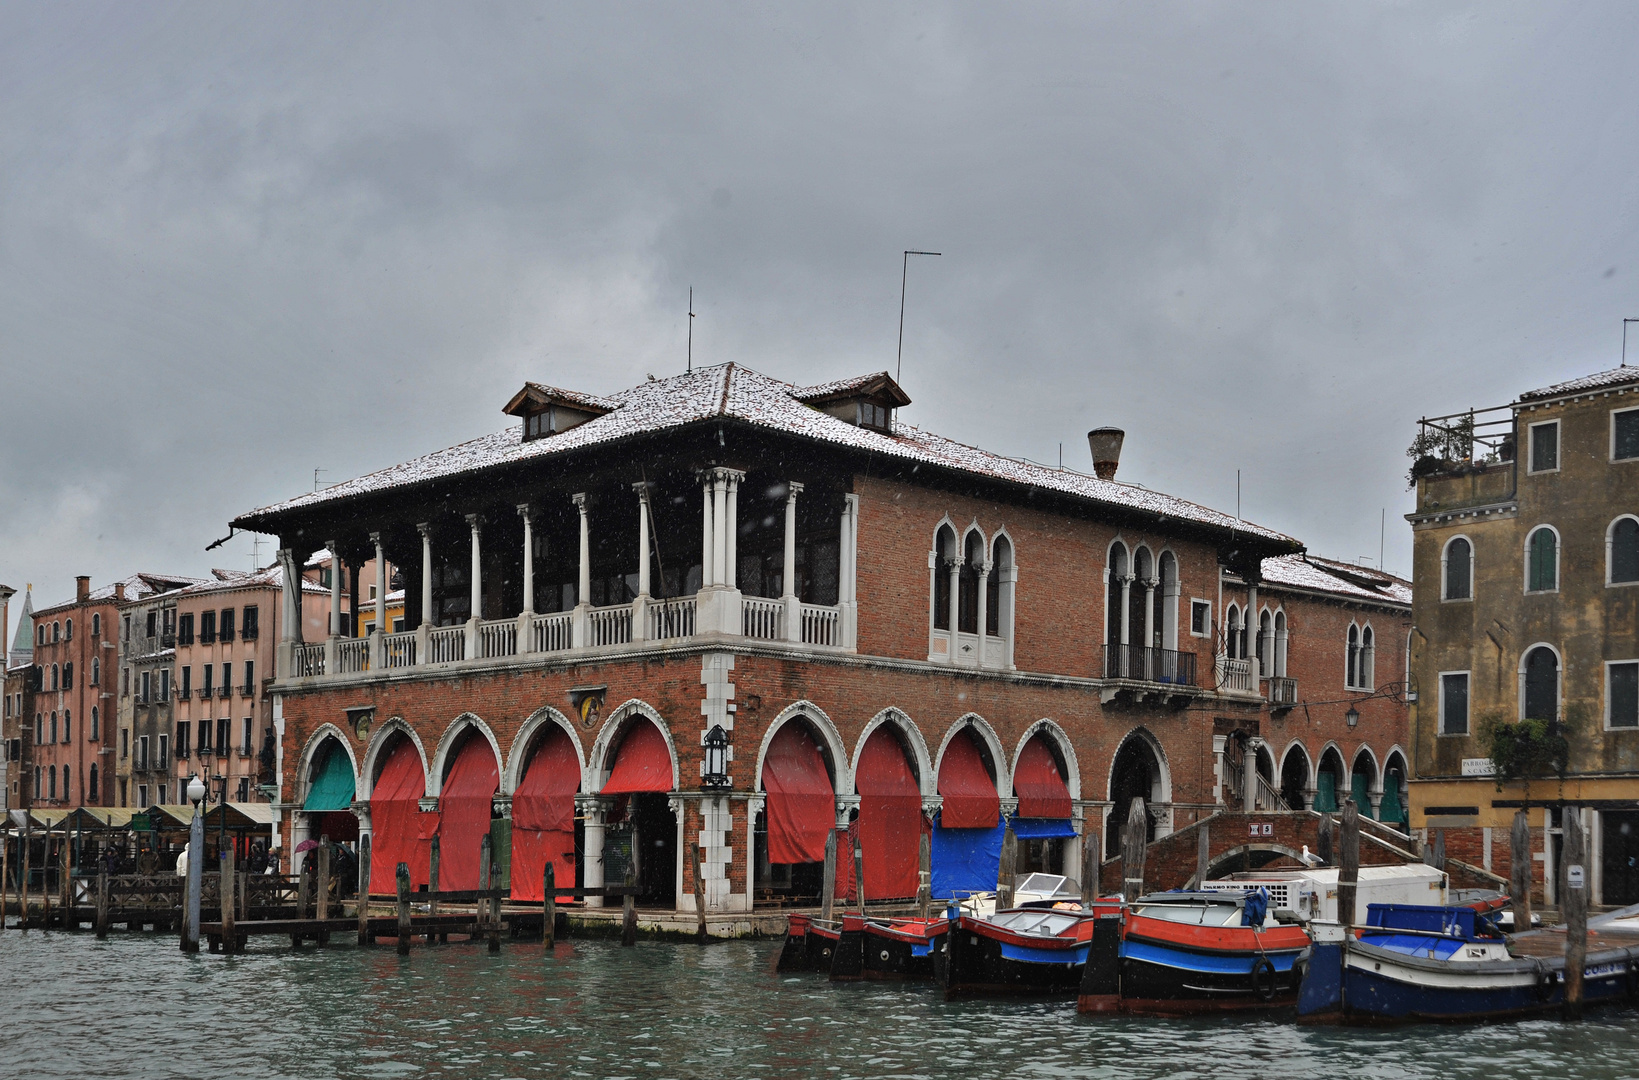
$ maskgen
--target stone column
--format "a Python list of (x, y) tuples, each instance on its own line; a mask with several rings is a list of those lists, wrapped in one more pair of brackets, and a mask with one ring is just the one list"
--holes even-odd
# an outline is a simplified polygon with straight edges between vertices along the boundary
[(632, 641), (646, 640), (648, 636), (647, 609), (650, 603), (652, 587), (651, 532), (648, 485), (645, 481), (631, 485), (639, 500), (638, 575), (638, 594), (633, 603), (632, 628)]
[[(607, 798), (593, 795), (576, 795), (576, 802), (584, 820), (584, 848), (582, 874), (584, 886), (589, 890), (602, 889), (605, 885), (603, 855), (605, 832), (605, 816), (611, 800)], [(600, 908), (605, 906), (602, 896), (588, 896), (585, 900), (587, 908)]]
[(1145, 592), (1144, 638), (1142, 643), (1144, 662), (1143, 677), (1149, 681), (1155, 681), (1159, 675), (1156, 670), (1157, 660), (1153, 655), (1154, 643), (1154, 607), (1155, 591), (1158, 581), (1152, 577), (1143, 580)]
[(1256, 582), (1249, 582), (1248, 587), (1248, 606), (1242, 620), (1244, 631), (1249, 674), (1250, 691), (1255, 694), (1260, 692), (1261, 668), (1257, 655), (1258, 615), (1258, 599)]
[(1214, 756), (1214, 763), (1212, 795), (1214, 803), (1219, 806), (1227, 805), (1224, 798), (1224, 785), (1226, 780), (1225, 769), (1225, 757), (1228, 735), (1212, 735), (1212, 748)]
[(281, 620), (278, 649), (276, 657), (276, 677), (281, 680), (292, 677), (294, 670), (294, 657), (297, 644), (301, 638), (300, 576), (295, 566), (294, 553), (290, 548), (281, 548), (276, 552), (281, 569)]
[(1259, 774), (1257, 770), (1257, 752), (1263, 741), (1257, 739), (1249, 739), (1244, 750), (1242, 765), (1243, 769), (1243, 777), (1242, 808), (1245, 813), (1253, 813), (1257, 811), (1256, 799)]
[(1016, 668), (1014, 656), (1015, 629), (1016, 589), (1019, 571), (1015, 550), (1009, 565), (1004, 569), (1001, 592), (1006, 601), (1001, 628), (1005, 636), (1005, 667), (1011, 671)]
[(993, 568), (989, 560), (981, 562), (979, 569), (976, 609), (976, 628), (978, 636), (978, 646), (975, 663), (979, 667), (985, 667), (986, 632), (988, 617), (988, 581)]
[(731, 589), (737, 588), (737, 537), (738, 531), (737, 502), (738, 486), (745, 473), (739, 472), (730, 472), (727, 477), (726, 488), (727, 513), (724, 530), (726, 538), (726, 553), (724, 569), (724, 584)]
[(421, 619), (417, 631), (417, 644), (416, 663), (425, 664), (431, 662), (430, 647), (430, 635), (433, 624), (434, 599), (433, 592), (432, 544), (432, 526), (430, 522), (417, 523), (416, 528), (422, 539), (421, 580)]
[(755, 898), (756, 865), (757, 861), (755, 846), (755, 821), (758, 814), (764, 811), (766, 804), (765, 796), (753, 795), (746, 800), (745, 856), (746, 874), (746, 885), (744, 910), (750, 912), (754, 910)]
[(715, 470), (713, 476), (713, 538), (712, 543), (713, 585), (724, 586), (728, 584), (729, 574), (727, 563), (729, 523), (727, 518), (728, 496), (728, 484), (726, 470)]
[(376, 588), (375, 607), (375, 628), (370, 647), (370, 661), (372, 669), (379, 670), (386, 665), (386, 652), (384, 638), (390, 629), (386, 622), (386, 594), (388, 581), (382, 533), (373, 531), (369, 536), (375, 551), (375, 582)]
[(946, 568), (948, 577), (950, 651), (947, 663), (956, 664), (959, 653), (958, 640), (960, 621), (960, 569), (965, 556), (960, 547), (960, 540), (958, 540), (958, 548)]
[[(1125, 574), (1119, 577), (1121, 587), (1120, 592), (1121, 602), (1120, 623), (1120, 644), (1126, 646), (1131, 644), (1130, 594), (1135, 575)], [(1122, 669), (1122, 674), (1127, 675), (1124, 663)]]
[(478, 514), (468, 514), (466, 519), (471, 531), (470, 592), (470, 610), (467, 631), (466, 658), (470, 660), (480, 656), (479, 625), (483, 618), (482, 605), (481, 519)]
[(591, 581), (590, 561), (589, 504), (588, 493), (582, 492), (573, 495), (572, 500), (578, 511), (579, 539), (579, 563), (577, 581), (577, 602), (573, 613), (572, 638), (574, 647), (583, 648), (590, 644), (589, 621)]
[(331, 555), (330, 575), (331, 579), (331, 596), (329, 626), (329, 635), (326, 643), (325, 672), (330, 675), (338, 672), (339, 640), (341, 633), (341, 621), (342, 567), (338, 541), (330, 540), (326, 545)]
[(792, 481), (788, 483), (788, 495), (785, 508), (782, 601), (785, 607), (786, 639), (792, 642), (802, 642), (801, 603), (796, 593), (796, 523), (797, 499), (804, 487), (803, 483)]
[(523, 600), (521, 610), (517, 617), (516, 636), (516, 651), (519, 655), (534, 652), (533, 627), (534, 571), (533, 564), (532, 509), (527, 503), (517, 505), (517, 510), (523, 523)]
[(702, 517), (702, 570), (701, 587), (703, 591), (716, 583), (716, 571), (713, 561), (714, 539), (713, 494), (715, 483), (714, 474), (708, 470), (702, 477), (703, 508)]

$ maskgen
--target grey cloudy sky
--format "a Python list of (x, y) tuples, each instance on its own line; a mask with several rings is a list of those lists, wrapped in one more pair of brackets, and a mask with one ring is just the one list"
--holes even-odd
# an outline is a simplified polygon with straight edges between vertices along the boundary
[(1380, 508), (1388, 509), (1388, 568), (1409, 569), (1405, 449), (1417, 415), (1505, 402), (1524, 389), (1617, 364), (1622, 317), (1639, 314), (1639, 7), (1631, 4), (745, 5), (53, 5), (1, 2), (0, 25), (0, 579), (51, 601), (71, 595), (73, 575), (250, 567), (249, 537), (205, 554), (232, 515), (311, 488), (316, 466), (336, 481), (504, 426), (499, 408), (525, 377), (600, 393), (683, 367), (686, 289), (696, 288), (695, 356), (804, 382), (893, 366), (901, 248), (944, 251), (912, 266), (905, 337), (906, 419), (1007, 454), (1087, 468), (1086, 428), (1115, 423), (1129, 430), (1122, 477), (1232, 511), (1240, 467), (1246, 517), (1300, 536), (1317, 554), (1377, 557)]

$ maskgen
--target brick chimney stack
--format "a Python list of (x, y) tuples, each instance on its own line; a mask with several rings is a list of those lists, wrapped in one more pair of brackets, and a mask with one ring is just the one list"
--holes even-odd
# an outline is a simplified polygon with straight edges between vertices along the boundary
[(76, 577), (76, 601), (83, 604), (89, 598), (91, 577), (87, 575), (81, 575)]
[(117, 603), (124, 603), (126, 598), (124, 582), (114, 584), (114, 598)]

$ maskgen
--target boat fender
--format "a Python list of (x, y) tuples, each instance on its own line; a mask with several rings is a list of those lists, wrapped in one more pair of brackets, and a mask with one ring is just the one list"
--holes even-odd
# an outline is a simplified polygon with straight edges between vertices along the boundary
[(1251, 973), (1252, 990), (1260, 999), (1267, 1002), (1272, 999), (1276, 992), (1278, 976), (1274, 964), (1266, 957), (1262, 957), (1253, 966)]
[(1307, 975), (1309, 964), (1309, 958), (1306, 950), (1294, 962), (1292, 970), (1292, 978), (1294, 983), (1301, 984)]
[(1539, 1001), (1546, 1002), (1552, 997), (1560, 976), (1556, 971), (1549, 969), (1545, 966), (1539, 966), (1535, 987), (1537, 997)]

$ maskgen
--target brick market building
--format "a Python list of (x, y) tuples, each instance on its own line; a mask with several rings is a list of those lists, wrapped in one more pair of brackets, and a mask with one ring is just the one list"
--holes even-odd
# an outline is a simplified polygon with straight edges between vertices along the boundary
[[(1427, 833), (1443, 832), (1447, 853), (1507, 876), (1510, 872), (1509, 835), (1514, 814), (1525, 808), (1532, 828), (1532, 878), (1538, 898), (1557, 904), (1560, 829), (1567, 806), (1579, 807), (1589, 840), (1588, 884), (1593, 904), (1622, 905), (1639, 902), (1639, 704), (1639, 368), (1622, 367), (1521, 394), (1508, 406), (1424, 420), (1413, 513), (1415, 598), (1412, 661), (1417, 697), (1412, 716), (1412, 828)], [(1499, 780), (1486, 737), (1492, 729), (1521, 730), (1520, 721), (1535, 721), (1566, 743), (1564, 766)]]
[(937, 890), (946, 854), (995, 851), (1005, 813), (1021, 838), (1021, 865), (1077, 872), (1076, 838), (1111, 828), (1141, 796), (1159, 836), (1234, 802), (1277, 807), (1285, 777), (1294, 800), (1336, 799), (1366, 761), (1364, 794), (1378, 813), (1403, 740), (1404, 582), (1303, 556), (1294, 538), (1115, 478), (1120, 435), (1094, 433), (1095, 476), (997, 456), (896, 421), (909, 397), (885, 374), (801, 389), (731, 364), (647, 383), (609, 398), (527, 384), (505, 407), (518, 423), (496, 434), (239, 517), (234, 527), (277, 535), (288, 583), (305, 553), (324, 545), (342, 567), (377, 566), (375, 627), (387, 627), (388, 566), (404, 575), (404, 632), (350, 636), (341, 574), (333, 574), (328, 634), (309, 638), (287, 587), (272, 700), (281, 841), (370, 833), (375, 889), (388, 892), (397, 861), (424, 885), (431, 836), (441, 838), (443, 888), (472, 888), (482, 834), (498, 842), (517, 897), (538, 894), (542, 865), (594, 887), (632, 874), (647, 903), (693, 909), (693, 845), (711, 911), (816, 894), (826, 832), (851, 828), (863, 849), (867, 896), (881, 899), (914, 893), (919, 834), (932, 829)]

